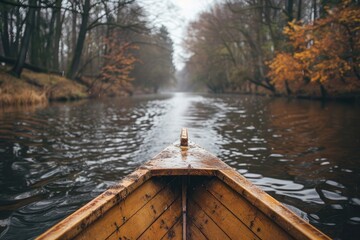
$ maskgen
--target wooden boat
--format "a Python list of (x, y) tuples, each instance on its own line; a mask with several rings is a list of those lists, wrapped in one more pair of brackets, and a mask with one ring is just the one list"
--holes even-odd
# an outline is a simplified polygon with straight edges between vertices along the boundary
[(248, 181), (236, 171), (214, 156), (193, 143), (188, 144), (187, 130), (183, 129), (181, 135), (181, 143), (169, 146), (151, 160), (126, 177), (120, 182), (44, 233), (38, 239), (158, 239), (304, 239), (328, 239), (330, 238), (296, 215), (273, 198)]

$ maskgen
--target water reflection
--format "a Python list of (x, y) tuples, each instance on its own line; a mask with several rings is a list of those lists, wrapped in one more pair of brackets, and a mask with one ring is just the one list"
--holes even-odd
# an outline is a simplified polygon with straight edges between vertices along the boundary
[(87, 101), (68, 104), (58, 104), (42, 109), (18, 111), (8, 111), (0, 113), (0, 233), (3, 238), (29, 238), (37, 235), (103, 191), (178, 138), (180, 127), (189, 127), (190, 139), (217, 155), (253, 182), (315, 225), (334, 237), (349, 238), (359, 238), (360, 214), (360, 165), (358, 160), (360, 153), (359, 109), (355, 106), (332, 103), (322, 107), (319, 102), (239, 96), (219, 96), (188, 94), (170, 94), (106, 100), (101, 102)]

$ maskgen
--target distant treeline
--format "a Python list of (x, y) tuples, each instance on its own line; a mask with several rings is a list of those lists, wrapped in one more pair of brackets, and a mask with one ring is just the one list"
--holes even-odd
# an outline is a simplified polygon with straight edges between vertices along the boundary
[(224, 0), (215, 4), (208, 10), (201, 13), (197, 20), (190, 24), (184, 44), (190, 54), (182, 76), (187, 76), (188, 86), (205, 86), (213, 92), (252, 92), (311, 97), (338, 97), (359, 95), (360, 91), (360, 12), (359, 1), (340, 0)]
[(148, 19), (146, 11), (134, 0), (105, 0), (101, 1), (89, 0), (46, 0), (1, 0), (0, 5), (0, 49), (1, 61), (11, 65), (10, 73), (15, 76), (20, 77), (23, 67), (44, 72), (63, 74), (67, 77), (87, 85), (92, 95), (99, 95), (112, 88), (120, 88), (131, 94), (134, 90), (134, 86), (149, 89), (156, 91), (173, 80), (174, 68), (172, 62), (173, 44), (165, 27), (155, 27)]

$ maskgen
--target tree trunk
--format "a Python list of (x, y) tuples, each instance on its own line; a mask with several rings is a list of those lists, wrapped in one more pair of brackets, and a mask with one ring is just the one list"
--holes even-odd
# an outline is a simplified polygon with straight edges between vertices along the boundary
[(287, 3), (286, 9), (288, 16), (288, 20), (290, 23), (293, 19), (293, 0), (288, 0)]
[(322, 85), (324, 84), (319, 83), (320, 87), (321, 96), (322, 100), (325, 100), (327, 97), (327, 92), (324, 86)]
[(72, 61), (70, 67), (70, 68), (67, 74), (67, 78), (74, 79), (75, 77), (80, 64), (81, 55), (82, 53), (85, 40), (87, 31), (87, 26), (89, 18), (90, 4), (90, 0), (85, 0), (84, 6), (83, 7), (82, 20), (75, 50)]
[(16, 8), (16, 30), (16, 35), (14, 41), (13, 39), (14, 44), (12, 44), (11, 57), (17, 58), (16, 57), (18, 56), (20, 45), (21, 37), (21, 33), (23, 28), (24, 22), (22, 19), (20, 11), (20, 8)]
[(300, 21), (302, 18), (302, 0), (299, 0), (298, 5), (297, 17), (297, 21)]
[(62, 26), (61, 13), (60, 6), (61, 8), (62, 0), (56, 0), (56, 6), (57, 10), (56, 14), (55, 33), (53, 44), (53, 57), (52, 68), (55, 70), (59, 70), (59, 47), (61, 35)]
[(292, 93), (291, 89), (287, 80), (285, 80), (285, 85), (287, 94), (289, 97)]
[(42, 59), (43, 63), (41, 64), (44, 66), (46, 66), (46, 68), (52, 68), (52, 64), (54, 56), (53, 54), (54, 50), (53, 45), (55, 30), (55, 23), (57, 12), (59, 9), (54, 8), (53, 7), (49, 25), (49, 30), (46, 41), (45, 56), (47, 56)]
[[(25, 31), (23, 37), (19, 54), (18, 55), (16, 63), (10, 73), (17, 77), (20, 77), (26, 58), (26, 57), (28, 50), (31, 37), (31, 35), (33, 28), (33, 24), (35, 20), (35, 8), (29, 8), (27, 15)], [(36, 6), (37, 4), (37, 0), (29, 0), (29, 5)]]
[(10, 57), (11, 56), (10, 49), (9, 39), (8, 18), (8, 12), (5, 6), (4, 5), (2, 10), (3, 20), (3, 24), (1, 36), (3, 49), (4, 50), (4, 54), (6, 57)]
[(71, 28), (72, 26), (71, 35), (71, 51), (72, 57), (74, 54), (76, 45), (77, 31), (77, 14), (75, 8), (76, 10), (76, 4), (75, 2), (71, 3), (73, 4), (72, 7), (75, 10), (72, 13), (72, 23)]
[(268, 27), (269, 31), (273, 46), (272, 55), (274, 54), (278, 47), (277, 41), (278, 37), (275, 34), (272, 25), (271, 16), (270, 18), (271, 10), (271, 2), (270, 4), (269, 0), (266, 0), (265, 3), (264, 17), (265, 17), (266, 24)]
[(32, 26), (32, 31), (31, 38), (30, 43), (31, 41), (30, 47), (29, 58), (30, 64), (37, 66), (40, 66), (40, 61), (41, 57), (40, 52), (42, 44), (40, 38), (41, 38), (40, 35), (41, 34), (40, 29), (40, 22), (41, 20), (40, 9), (34, 9), (35, 13), (33, 14), (35, 15), (34, 20)]
[(313, 0), (313, 18), (314, 16), (313, 20), (316, 20), (317, 18), (317, 0)]

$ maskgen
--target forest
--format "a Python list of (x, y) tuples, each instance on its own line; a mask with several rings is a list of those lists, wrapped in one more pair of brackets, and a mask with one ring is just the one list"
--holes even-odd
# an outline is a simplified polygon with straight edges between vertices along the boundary
[[(16, 104), (20, 105), (55, 100), (62, 100), (92, 97), (132, 95), (138, 93), (154, 93), (171, 85), (178, 85), (182, 91), (209, 91), (215, 93), (249, 93), (267, 95), (313, 98), (345, 98), (356, 99), (360, 94), (360, 9), (358, 0), (228, 0), (216, 1), (203, 11), (187, 27), (182, 46), (186, 51), (185, 67), (177, 72), (173, 62), (174, 44), (168, 29), (163, 25), (156, 24), (150, 20), (151, 10), (136, 0), (74, 0), (1, 0), (0, 5), (0, 105)], [(163, 9), (156, 13), (161, 15), (167, 9)]]
[(198, 18), (189, 25), (184, 45), (189, 55), (185, 68), (180, 74), (187, 82), (185, 89), (196, 88), (200, 89), (205, 87), (214, 93), (235, 92), (314, 98), (356, 98), (360, 92), (360, 14), (359, 1), (349, 0), (289, 0), (285, 1), (275, 0), (224, 0), (214, 4), (206, 11), (202, 12)]
[(156, 25), (149, 20), (149, 12), (134, 0), (106, 0), (102, 1), (86, 0), (2, 0), (0, 4), (0, 32), (1, 36), (0, 47), (0, 102), (4, 105), (13, 103), (22, 104), (45, 101), (46, 99), (55, 100), (89, 97), (131, 95), (138, 91), (145, 92), (157, 92), (159, 88), (174, 82), (174, 74), (175, 68), (172, 62), (173, 44), (166, 27)]

